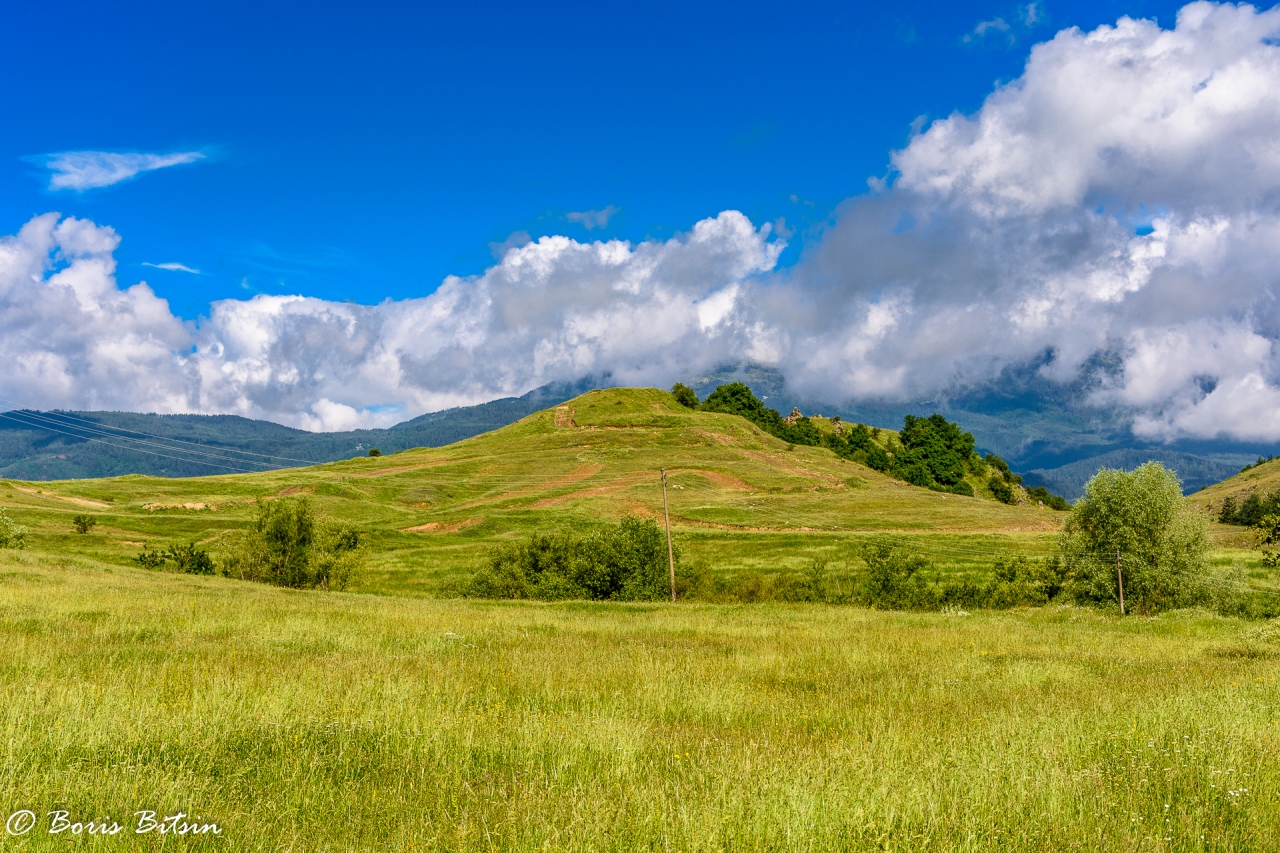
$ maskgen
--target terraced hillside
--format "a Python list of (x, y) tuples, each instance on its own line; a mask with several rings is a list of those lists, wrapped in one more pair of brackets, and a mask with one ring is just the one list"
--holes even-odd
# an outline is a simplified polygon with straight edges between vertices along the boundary
[[(1000, 551), (1039, 552), (1050, 549), (1062, 515), (1044, 508), (1006, 506), (988, 499), (946, 495), (907, 485), (818, 447), (788, 446), (739, 417), (685, 410), (668, 393), (653, 389), (616, 389), (585, 394), (505, 428), (446, 446), (275, 472), (182, 479), (140, 477), (37, 483), (2, 481), (0, 502), (17, 521), (30, 527), (33, 548), (126, 563), (142, 546), (197, 541), (216, 551), (218, 538), (248, 522), (257, 499), (306, 494), (322, 513), (354, 522), (368, 533), (373, 561), (361, 588), (384, 592), (431, 593), (447, 580), (475, 567), (494, 542), (539, 528), (615, 519), (629, 512), (658, 517), (662, 511), (661, 468), (667, 468), (672, 525), (686, 558), (723, 571), (795, 569), (816, 557), (850, 559), (850, 545), (872, 534), (909, 541), (940, 565), (983, 570)], [(99, 523), (89, 535), (73, 533), (72, 517), (93, 514)]]

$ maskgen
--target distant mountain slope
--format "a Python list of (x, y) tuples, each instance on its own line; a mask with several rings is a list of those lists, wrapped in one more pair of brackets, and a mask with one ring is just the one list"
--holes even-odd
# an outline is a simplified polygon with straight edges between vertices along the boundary
[(504, 426), (591, 389), (592, 379), (545, 386), (518, 397), (424, 415), (390, 428), (329, 433), (311, 433), (268, 422), (227, 415), (164, 415), (109, 412), (42, 412), (23, 410), (0, 413), (0, 478), (31, 480), (95, 478), (134, 474), (179, 477), (266, 470), (334, 461), (364, 455), (374, 446), (386, 454), (412, 448), (442, 446)]
[(1071, 501), (1078, 499), (1083, 493), (1084, 486), (1097, 471), (1103, 468), (1131, 470), (1148, 461), (1155, 461), (1176, 472), (1182, 482), (1184, 492), (1191, 493), (1224, 480), (1238, 473), (1241, 467), (1250, 461), (1248, 454), (1220, 454), (1210, 457), (1157, 448), (1130, 448), (1120, 449), (1050, 469), (1033, 469), (1025, 473), (1024, 480), (1029, 485), (1041, 485)]

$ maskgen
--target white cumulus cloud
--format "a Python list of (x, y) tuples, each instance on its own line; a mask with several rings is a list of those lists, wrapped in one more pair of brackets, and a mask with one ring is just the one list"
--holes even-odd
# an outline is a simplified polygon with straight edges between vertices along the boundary
[(119, 241), (112, 229), (50, 214), (29, 222), (18, 235), (0, 240), (0, 356), (12, 367), (0, 380), (0, 398), (27, 406), (236, 413), (317, 430), (388, 425), (426, 411), (520, 393), (547, 382), (609, 372), (621, 382), (673, 381), (686, 375), (689, 365), (740, 357), (744, 318), (751, 316), (740, 286), (771, 270), (785, 245), (735, 211), (726, 212), (667, 242), (581, 242), (551, 236), (507, 251), (500, 263), (475, 278), (449, 278), (430, 296), (369, 306), (296, 296), (267, 296), (215, 302), (199, 326), (181, 323), (144, 283), (121, 289), (115, 283), (112, 253)]
[(97, 151), (71, 151), (44, 155), (36, 158), (51, 174), (48, 189), (53, 190), (69, 189), (79, 191), (109, 186), (129, 179), (143, 172), (196, 162), (206, 157), (205, 152), (193, 151), (163, 154)]
[[(1045, 361), (1044, 375), (1070, 381), (1100, 351), (1119, 358), (1119, 371), (1105, 377), (1095, 400), (1136, 410), (1135, 431), (1148, 438), (1225, 436), (1280, 439), (1271, 400), (1280, 375), (1275, 349), (1280, 323), (1274, 294), (1280, 281), (1280, 51), (1280, 10), (1195, 3), (1181, 10), (1174, 30), (1129, 18), (1091, 32), (1068, 29), (1033, 49), (1023, 76), (991, 94), (978, 112), (936, 121), (890, 158), (897, 173), (889, 185), (847, 203), (820, 246), (792, 275), (790, 300), (806, 310), (790, 322), (797, 345), (783, 358), (790, 376), (813, 392), (834, 388), (848, 397), (878, 395), (910, 398), (994, 380), (1007, 366)], [(888, 308), (893, 306), (892, 332), (873, 331)]]

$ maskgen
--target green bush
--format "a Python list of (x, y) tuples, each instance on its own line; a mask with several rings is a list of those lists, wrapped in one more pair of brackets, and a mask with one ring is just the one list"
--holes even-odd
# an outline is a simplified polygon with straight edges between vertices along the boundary
[(26, 547), (27, 528), (14, 522), (3, 509), (0, 509), (0, 548), (22, 549)]
[(166, 551), (149, 549), (144, 543), (141, 552), (132, 559), (142, 568), (150, 570), (159, 570), (164, 566), (167, 560)]
[(870, 543), (860, 548), (860, 555), (867, 567), (867, 574), (857, 592), (857, 602), (867, 606), (880, 609), (909, 610), (937, 610), (940, 606), (939, 592), (924, 580), (923, 571), (929, 568), (929, 562), (921, 556), (886, 544)]
[(132, 559), (142, 567), (151, 570), (161, 570), (170, 560), (174, 563), (176, 571), (189, 574), (210, 575), (214, 574), (215, 566), (213, 560), (207, 551), (197, 548), (194, 542), (186, 545), (175, 545), (163, 550), (153, 550), (144, 545), (141, 552)]
[(996, 500), (1009, 505), (1013, 505), (1017, 502), (1015, 494), (1013, 490), (1003, 477), (994, 474), (988, 481), (988, 486)]
[[(625, 601), (662, 600), (670, 597), (670, 575), (665, 532), (654, 520), (628, 515), (616, 525), (591, 530), (582, 536), (564, 530), (551, 533), (535, 532), (527, 541), (500, 546), (491, 551), (485, 566), (475, 573), (464, 591), (469, 596), (487, 598), (528, 598), (544, 600), (581, 599)], [(679, 549), (673, 553), (679, 570)]]
[(1005, 609), (1023, 605), (1040, 606), (1052, 601), (1063, 591), (1067, 576), (1061, 560), (1055, 556), (1038, 561), (1031, 561), (1021, 556), (1009, 558), (999, 558), (995, 561), (990, 581), (983, 593), (983, 605), (992, 609)]
[(1174, 607), (1206, 603), (1209, 598), (1204, 582), (1208, 542), (1206, 519), (1183, 498), (1178, 477), (1158, 462), (1147, 462), (1131, 472), (1102, 469), (1086, 484), (1084, 496), (1073, 506), (1060, 535), (1060, 546), (1078, 599), (1096, 604), (1118, 601), (1117, 553), (1120, 557), (1126, 605), (1136, 612), (1152, 613)]
[(692, 388), (682, 383), (677, 383), (672, 387), (672, 392), (677, 402), (684, 407), (695, 410), (699, 408), (700, 403), (696, 393)]
[(78, 534), (88, 534), (92, 528), (96, 526), (97, 520), (94, 516), (83, 514), (79, 514), (73, 517), (73, 527)]
[(195, 543), (191, 543), (181, 546), (171, 546), (166, 552), (166, 556), (173, 561), (178, 572), (201, 575), (213, 575), (215, 569), (214, 562), (207, 551), (196, 548)]
[(364, 555), (358, 532), (349, 526), (316, 517), (306, 499), (259, 501), (257, 518), (250, 529), (230, 540), (222, 557), (220, 571), (224, 576), (294, 588), (344, 589), (363, 566)]

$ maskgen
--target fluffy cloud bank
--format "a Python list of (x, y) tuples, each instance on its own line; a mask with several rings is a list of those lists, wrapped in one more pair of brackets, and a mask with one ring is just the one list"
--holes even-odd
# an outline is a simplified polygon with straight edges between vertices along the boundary
[(554, 236), (507, 251), (500, 263), (474, 279), (449, 278), (429, 297), (366, 306), (293, 296), (217, 301), (201, 325), (180, 322), (144, 283), (122, 290), (116, 286), (112, 254), (119, 240), (111, 229), (49, 213), (28, 223), (17, 236), (0, 240), (0, 358), (14, 367), (0, 383), (0, 402), (25, 405), (236, 413), (319, 430), (390, 424), (419, 413), (519, 393), (550, 381), (610, 371), (617, 381), (639, 383), (686, 376), (691, 365), (716, 363), (742, 354), (743, 329), (733, 316), (749, 279), (772, 269), (783, 246), (738, 213), (726, 212), (665, 243), (581, 242)]
[(806, 297), (804, 317), (790, 325), (807, 332), (790, 347), (791, 374), (814, 390), (836, 386), (848, 395), (920, 395), (993, 380), (1009, 365), (1046, 361), (1043, 373), (1062, 382), (1076, 378), (1098, 352), (1109, 353), (1121, 368), (1094, 376), (1096, 402), (1133, 407), (1137, 434), (1154, 438), (1227, 436), (1280, 440), (1277, 341), (1280, 319), (1274, 295), (1280, 279), (1280, 79), (1280, 11), (1195, 3), (1183, 8), (1173, 31), (1129, 18), (1086, 34), (1073, 28), (1034, 48), (1022, 78), (995, 91), (976, 114), (939, 120), (892, 157), (894, 180), (847, 204), (820, 246), (795, 272), (791, 286)]
[(319, 430), (386, 424), (429, 410), (522, 392), (545, 382), (610, 372), (616, 382), (666, 384), (720, 364), (748, 360), (778, 365), (802, 393), (832, 402), (853, 398), (913, 399), (991, 382), (1012, 365), (1039, 364), (1046, 377), (1066, 382), (1088, 374), (1097, 404), (1128, 408), (1137, 434), (1154, 438), (1227, 436), (1255, 440), (1280, 440), (1280, 311), (1275, 298), (1280, 263), (1280, 11), (1197, 3), (1184, 7), (1173, 30), (1128, 18), (1089, 33), (1069, 29), (1033, 49), (1022, 77), (992, 93), (978, 113), (937, 120), (892, 157), (892, 177), (842, 206), (832, 226), (792, 270), (774, 269), (783, 243), (769, 230), (728, 211), (665, 243), (581, 242), (553, 236), (509, 250), (482, 276), (449, 279), (431, 296), (367, 307), (292, 296), (219, 301), (199, 325), (181, 322), (143, 283), (122, 290), (114, 280), (115, 233), (92, 223), (44, 215), (0, 243), (0, 357), (14, 367), (0, 382), (0, 394), (28, 405), (240, 413)]

